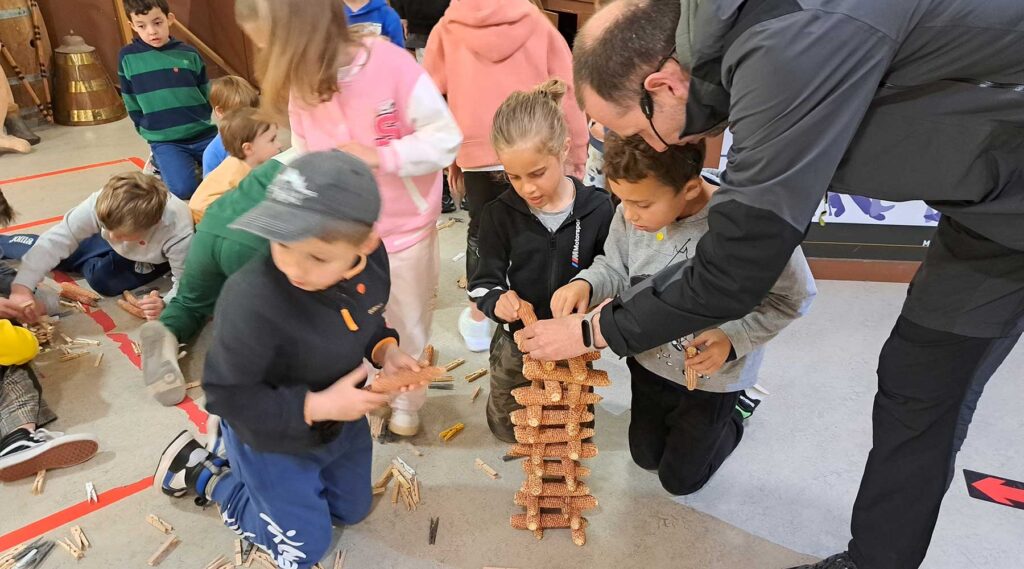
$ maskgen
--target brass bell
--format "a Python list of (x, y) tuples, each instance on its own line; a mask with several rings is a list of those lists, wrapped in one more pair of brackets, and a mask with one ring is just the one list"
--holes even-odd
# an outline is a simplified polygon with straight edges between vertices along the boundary
[(55, 50), (55, 86), (56, 96), (54, 116), (57, 123), (70, 126), (98, 125), (117, 121), (127, 116), (126, 108), (112, 81), (102, 66), (94, 47), (87, 45), (82, 37), (74, 35), (62, 37), (62, 45)]

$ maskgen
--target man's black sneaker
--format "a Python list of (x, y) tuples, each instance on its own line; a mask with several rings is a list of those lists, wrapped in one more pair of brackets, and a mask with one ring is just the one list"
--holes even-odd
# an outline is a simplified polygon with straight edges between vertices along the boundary
[(452, 213), (456, 211), (456, 206), (455, 202), (448, 189), (446, 187), (442, 195), (442, 203), (441, 212), (445, 214)]
[(830, 557), (812, 565), (804, 565), (790, 569), (858, 569), (857, 566), (850, 557), (848, 553), (844, 552)]
[(162, 454), (154, 476), (154, 486), (170, 497), (184, 497), (190, 490), (203, 498), (209, 499), (217, 480), (229, 471), (226, 460), (213, 454), (202, 445), (187, 431), (182, 431), (166, 448)]

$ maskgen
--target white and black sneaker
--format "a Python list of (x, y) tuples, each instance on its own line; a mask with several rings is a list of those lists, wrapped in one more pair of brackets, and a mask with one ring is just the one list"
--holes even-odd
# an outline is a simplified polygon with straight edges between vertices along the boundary
[(140, 342), (142, 354), (143, 378), (148, 391), (158, 402), (165, 406), (173, 406), (181, 402), (186, 396), (185, 380), (178, 363), (178, 342), (173, 333), (158, 320), (145, 322), (140, 329)]
[(154, 486), (168, 496), (183, 497), (191, 491), (201, 498), (209, 499), (217, 480), (229, 471), (226, 460), (211, 453), (187, 431), (182, 431), (163, 451), (154, 476)]
[(224, 443), (221, 427), (221, 421), (220, 417), (214, 414), (209, 414), (206, 423), (207, 441), (205, 447), (210, 453), (221, 458), (227, 459), (227, 452)]
[(0, 481), (9, 482), (32, 476), (40, 471), (73, 466), (86, 461), (93, 457), (98, 451), (98, 442), (95, 436), (90, 434), (79, 434), (67, 435), (63, 433), (39, 428), (32, 432), (22, 428), (10, 433), (0, 441)]
[(812, 565), (804, 565), (790, 569), (858, 569), (857, 565), (853, 562), (848, 553), (845, 552), (832, 556)]

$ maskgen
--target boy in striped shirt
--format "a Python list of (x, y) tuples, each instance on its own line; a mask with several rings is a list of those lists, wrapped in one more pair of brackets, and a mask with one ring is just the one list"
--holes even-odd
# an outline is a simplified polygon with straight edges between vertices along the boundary
[(125, 10), (138, 37), (122, 49), (119, 56), (119, 77), (124, 101), (130, 116), (141, 136), (149, 143), (163, 179), (172, 194), (187, 201), (198, 187), (197, 167), (201, 167), (204, 150), (218, 132), (211, 120), (211, 106), (209, 100), (209, 84), (204, 63), (196, 49), (170, 37), (169, 27), (176, 19), (169, 9), (167, 0), (124, 0)]

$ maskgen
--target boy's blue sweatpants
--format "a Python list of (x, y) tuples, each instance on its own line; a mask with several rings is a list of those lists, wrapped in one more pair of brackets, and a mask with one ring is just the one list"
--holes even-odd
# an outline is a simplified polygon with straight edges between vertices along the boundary
[(231, 470), (213, 488), (212, 499), (219, 504), (224, 523), (241, 536), (267, 551), (282, 569), (305, 569), (313, 566), (326, 554), (331, 541), (333, 522), (350, 526), (364, 519), (369, 513), (372, 500), (371, 481), (372, 442), (367, 422), (365, 418), (347, 424), (336, 439), (320, 448), (301, 454), (258, 452), (239, 440), (226, 421), (220, 423)]
[(191, 142), (173, 142), (151, 143), (151, 150), (163, 180), (171, 193), (183, 200), (189, 200), (196, 190), (200, 182), (197, 169), (202, 169), (203, 155), (206, 148), (216, 135), (216, 133), (206, 138)]

